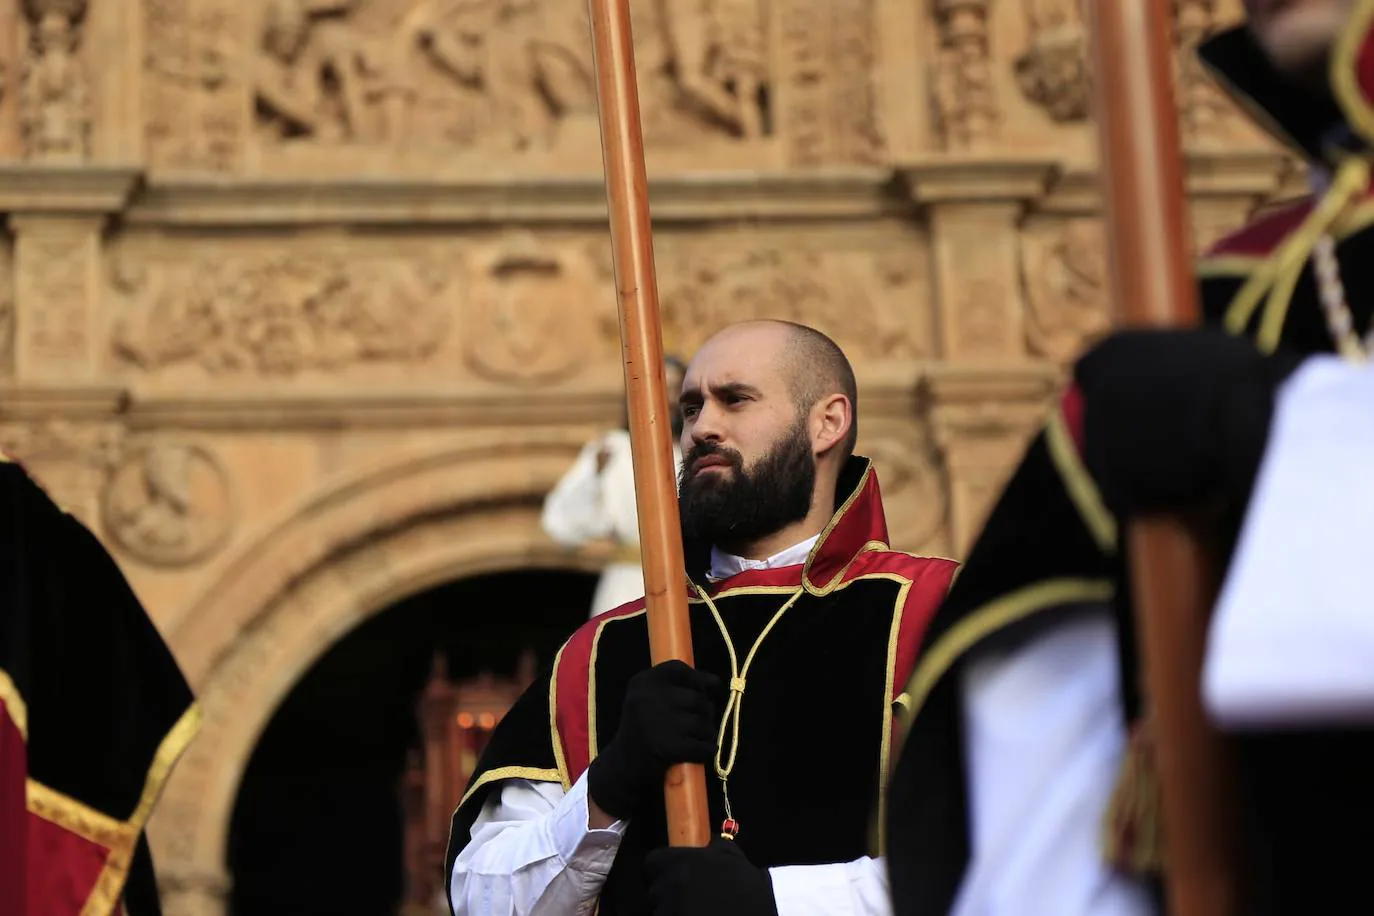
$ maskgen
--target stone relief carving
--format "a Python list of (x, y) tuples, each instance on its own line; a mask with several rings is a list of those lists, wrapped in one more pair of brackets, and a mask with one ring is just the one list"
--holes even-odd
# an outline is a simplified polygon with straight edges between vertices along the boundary
[(86, 11), (86, 0), (25, 0), (24, 7), (30, 21), (28, 49), (22, 58), (19, 87), (19, 119), (25, 157), (32, 160), (56, 163), (81, 161), (89, 155), (92, 118), (89, 81), (79, 54), (82, 24)]
[(1182, 133), (1187, 141), (1203, 141), (1214, 138), (1224, 127), (1234, 112), (1232, 107), (1209, 76), (1196, 52), (1198, 44), (1210, 35), (1216, 26), (1216, 0), (1174, 0), (1177, 86)]
[(150, 443), (131, 450), (113, 470), (101, 504), (104, 527), (115, 544), (135, 558), (154, 566), (187, 566), (206, 558), (225, 543), (233, 523), (233, 507), (228, 476), (222, 465), (209, 451), (198, 446), (178, 443)]
[(875, 0), (847, 0), (843, 4), (813, 0), (772, 0), (775, 11), (777, 73), (774, 78), (780, 102), (773, 117), (786, 148), (786, 160), (792, 166), (813, 166), (831, 162), (874, 164), (881, 162), (887, 141), (880, 115), (874, 73), (878, 60), (878, 15)]
[[(665, 340), (680, 353), (691, 353), (713, 333), (730, 322), (758, 318), (776, 318), (810, 324), (829, 334), (852, 356), (896, 358), (920, 355), (921, 348), (911, 330), (912, 321), (895, 306), (916, 296), (921, 279), (908, 258), (857, 253), (853, 255), (795, 248), (733, 248), (723, 245), (666, 259), (660, 282)], [(604, 332), (616, 333), (613, 322)]]
[[(589, 29), (584, 4), (562, 0), (418, 0), (400, 8), (371, 0), (267, 0), (250, 69), (260, 126), (270, 142), (383, 145), (400, 149), (416, 142), (495, 151), (549, 150), (556, 147), (575, 121), (586, 128), (577, 138), (596, 142), (596, 103)], [(768, 106), (767, 0), (635, 0), (637, 58), (646, 142), (672, 143), (704, 131), (752, 140), (770, 134)]]
[(472, 260), (469, 309), (465, 310), (470, 326), (464, 336), (466, 361), (477, 374), (506, 382), (547, 382), (569, 375), (587, 361), (588, 350), (596, 345), (595, 320), (583, 310), (590, 303), (594, 311), (604, 310), (603, 303), (614, 306), (613, 292), (587, 251), (573, 246), (556, 246), (540, 242), (528, 234), (518, 234), (476, 254)]
[(115, 423), (81, 423), (65, 420), (47, 420), (27, 422), (9, 422), (0, 427), (0, 450), (23, 465), (32, 478), (57, 502), (89, 526), (94, 526), (94, 506), (124, 448), (124, 429)]
[(20, 241), (22, 256), (17, 267), (16, 288), (24, 292), (26, 327), (22, 329), (28, 357), (47, 364), (85, 364), (90, 331), (87, 322), (88, 296), (87, 283), (90, 239), (80, 234), (34, 232), (24, 235)]
[(225, 171), (232, 169), (240, 157), (244, 136), (240, 80), (235, 64), (237, 18), (226, 8), (181, 0), (146, 0), (145, 15), (148, 51), (145, 62), (149, 100), (146, 133), (153, 163), (163, 167)]
[(190, 361), (213, 373), (259, 373), (284, 376), (307, 370), (331, 371), (364, 362), (420, 362), (434, 353), (447, 336), (454, 307), (449, 272), (437, 262), (398, 260), (364, 261), (303, 253), (244, 258), (194, 259), (181, 264), (116, 265), (113, 287), (130, 300), (125, 314), (114, 324), (113, 337), (116, 356), (147, 371)]
[(1105, 239), (1102, 226), (1096, 220), (1078, 219), (1055, 226), (1029, 228), (1023, 237), (1021, 266), (1027, 309), (1025, 325), (1028, 345), (1033, 354), (1061, 363), (1069, 362), (1111, 328), (1110, 299), (1106, 269)]
[(305, 135), (324, 141), (376, 142), (384, 139), (398, 145), (408, 141), (417, 92), (411, 73), (421, 31), (414, 12), (390, 29), (366, 30), (345, 18), (357, 4), (352, 0), (266, 0), (260, 34), (260, 52), (251, 66), (256, 100), (264, 120), (282, 137)]
[(768, 46), (768, 0), (663, 0), (663, 29), (679, 91), (693, 105), (743, 139), (759, 139), (772, 131), (768, 122), (768, 93), (771, 83)]
[[(1043, 108), (1056, 123), (1082, 122), (1091, 117), (1092, 88), (1083, 0), (1026, 0), (1030, 38), (1028, 46), (1015, 60), (1014, 69), (1021, 90), (1029, 100)], [(1212, 33), (1217, 23), (1216, 0), (1173, 0), (1176, 84), (1181, 127), (1185, 140), (1194, 141), (1214, 136), (1234, 111), (1210, 78), (1196, 53), (1197, 45)]]
[(976, 147), (993, 138), (999, 119), (999, 112), (995, 96), (990, 55), (989, 12), (990, 0), (932, 0), (939, 43), (938, 54), (932, 79), (937, 125), (948, 149), (963, 149)]
[(836, 137), (839, 147), (836, 158), (849, 162), (874, 165), (880, 162), (887, 143), (878, 109), (879, 105), (874, 80), (874, 70), (878, 60), (877, 11), (875, 0), (848, 0), (834, 19), (834, 46), (829, 56), (829, 67), (837, 72), (838, 84), (834, 106), (838, 121)]
[(861, 443), (857, 452), (872, 459), (882, 488), (885, 504), (891, 507), (889, 541), (895, 549), (913, 552), (927, 550), (942, 535), (948, 512), (945, 481), (933, 448), (929, 444), (912, 440), (910, 436), (895, 438), (884, 437)]
[(1055, 122), (1078, 122), (1089, 117), (1091, 104), (1087, 33), (1080, 0), (1027, 0), (1027, 16), (1030, 36), (1028, 46), (1014, 60), (1014, 70), (1019, 87), (1027, 99), (1043, 108)]

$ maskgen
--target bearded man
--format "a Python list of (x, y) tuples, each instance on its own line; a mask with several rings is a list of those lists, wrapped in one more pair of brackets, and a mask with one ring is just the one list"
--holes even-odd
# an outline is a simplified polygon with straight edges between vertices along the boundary
[(1008, 483), (935, 620), (909, 688), (911, 724), (889, 794), (890, 877), (897, 916), (1134, 916), (1161, 911), (1160, 887), (1170, 879), (1169, 846), (1159, 824), (1150, 715), (1141, 685), (1124, 534), (1130, 520), (1165, 513), (1189, 519), (1225, 563), (1226, 581), (1209, 634), (1203, 696), (1208, 714), (1234, 738), (1248, 914), (1338, 912), (1367, 897), (1367, 851), (1374, 842), (1374, 732), (1369, 729), (1370, 640), (1341, 639), (1336, 620), (1371, 619), (1363, 544), (1374, 504), (1368, 482), (1371, 376), (1363, 366), (1374, 346), (1374, 226), (1370, 177), (1374, 153), (1374, 0), (1247, 0), (1248, 22), (1211, 37), (1198, 52), (1239, 106), (1310, 164), (1319, 194), (1267, 214), (1214, 246), (1199, 264), (1200, 298), (1209, 328), (1166, 332), (1125, 331), (1096, 347), (1077, 364), (1072, 385)]
[[(455, 914), (618, 914), (776, 916), (886, 912), (888, 904), (876, 822), (893, 745), (894, 714), (928, 619), (948, 589), (956, 564), (890, 549), (877, 481), (869, 460), (854, 455), (858, 398), (852, 366), (831, 339), (805, 326), (767, 320), (733, 325), (708, 340), (688, 367), (681, 394), (683, 464), (679, 488), (696, 670), (675, 662), (652, 666), (642, 598), (588, 622), (562, 647), (551, 670), (521, 698), (498, 726), (453, 820), (447, 864), (449, 898)], [(723, 837), (704, 849), (667, 848), (662, 784), (667, 766), (682, 762), (707, 764), (710, 815)]]

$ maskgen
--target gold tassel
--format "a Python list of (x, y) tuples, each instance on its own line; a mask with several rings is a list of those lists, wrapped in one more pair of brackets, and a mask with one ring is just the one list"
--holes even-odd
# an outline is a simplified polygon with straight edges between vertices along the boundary
[(1107, 810), (1104, 826), (1104, 854), (1108, 863), (1122, 872), (1140, 875), (1154, 875), (1162, 872), (1165, 852), (1162, 831), (1161, 801), (1155, 759), (1154, 739), (1149, 717), (1141, 717), (1131, 730), (1117, 785)]

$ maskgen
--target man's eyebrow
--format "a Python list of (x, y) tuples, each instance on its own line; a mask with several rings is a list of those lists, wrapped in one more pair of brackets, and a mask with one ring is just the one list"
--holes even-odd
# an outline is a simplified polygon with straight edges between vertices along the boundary
[[(741, 396), (753, 398), (761, 397), (761, 391), (755, 387), (743, 382), (727, 382), (709, 386), (713, 395), (719, 398), (737, 397)], [(700, 405), (703, 399), (699, 387), (694, 386), (683, 391), (679, 398), (679, 405), (684, 406)]]
[(712, 386), (712, 393), (718, 397), (729, 396), (744, 396), (758, 398), (762, 393), (755, 387), (743, 382), (729, 382)]

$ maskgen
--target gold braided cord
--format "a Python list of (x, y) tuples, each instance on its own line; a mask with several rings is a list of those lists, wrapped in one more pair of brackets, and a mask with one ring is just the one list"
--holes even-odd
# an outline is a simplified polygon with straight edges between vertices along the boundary
[[(722, 784), (726, 816), (733, 819), (728, 798), (727, 782), (734, 766), (738, 750), (742, 704), (748, 672), (759, 649), (775, 625), (805, 592), (804, 586), (796, 590), (782, 605), (765, 626), (747, 654), (743, 666), (739, 665), (734, 645), (722, 617), (711, 598), (700, 586), (693, 583), (698, 594), (710, 611), (720, 631), (728, 653), (731, 669), (730, 691), (718, 734), (714, 764), (716, 773)], [(722, 760), (728, 730), (730, 734), (730, 748), (727, 759)]]
[(1339, 167), (1328, 190), (1296, 230), (1291, 233), (1271, 258), (1250, 276), (1230, 303), (1224, 320), (1227, 331), (1241, 334), (1263, 302), (1263, 310), (1257, 343), (1262, 352), (1272, 353), (1278, 344), (1293, 292), (1319, 239), (1338, 225), (1356, 199), (1369, 185), (1371, 174), (1368, 160), (1352, 156)]

